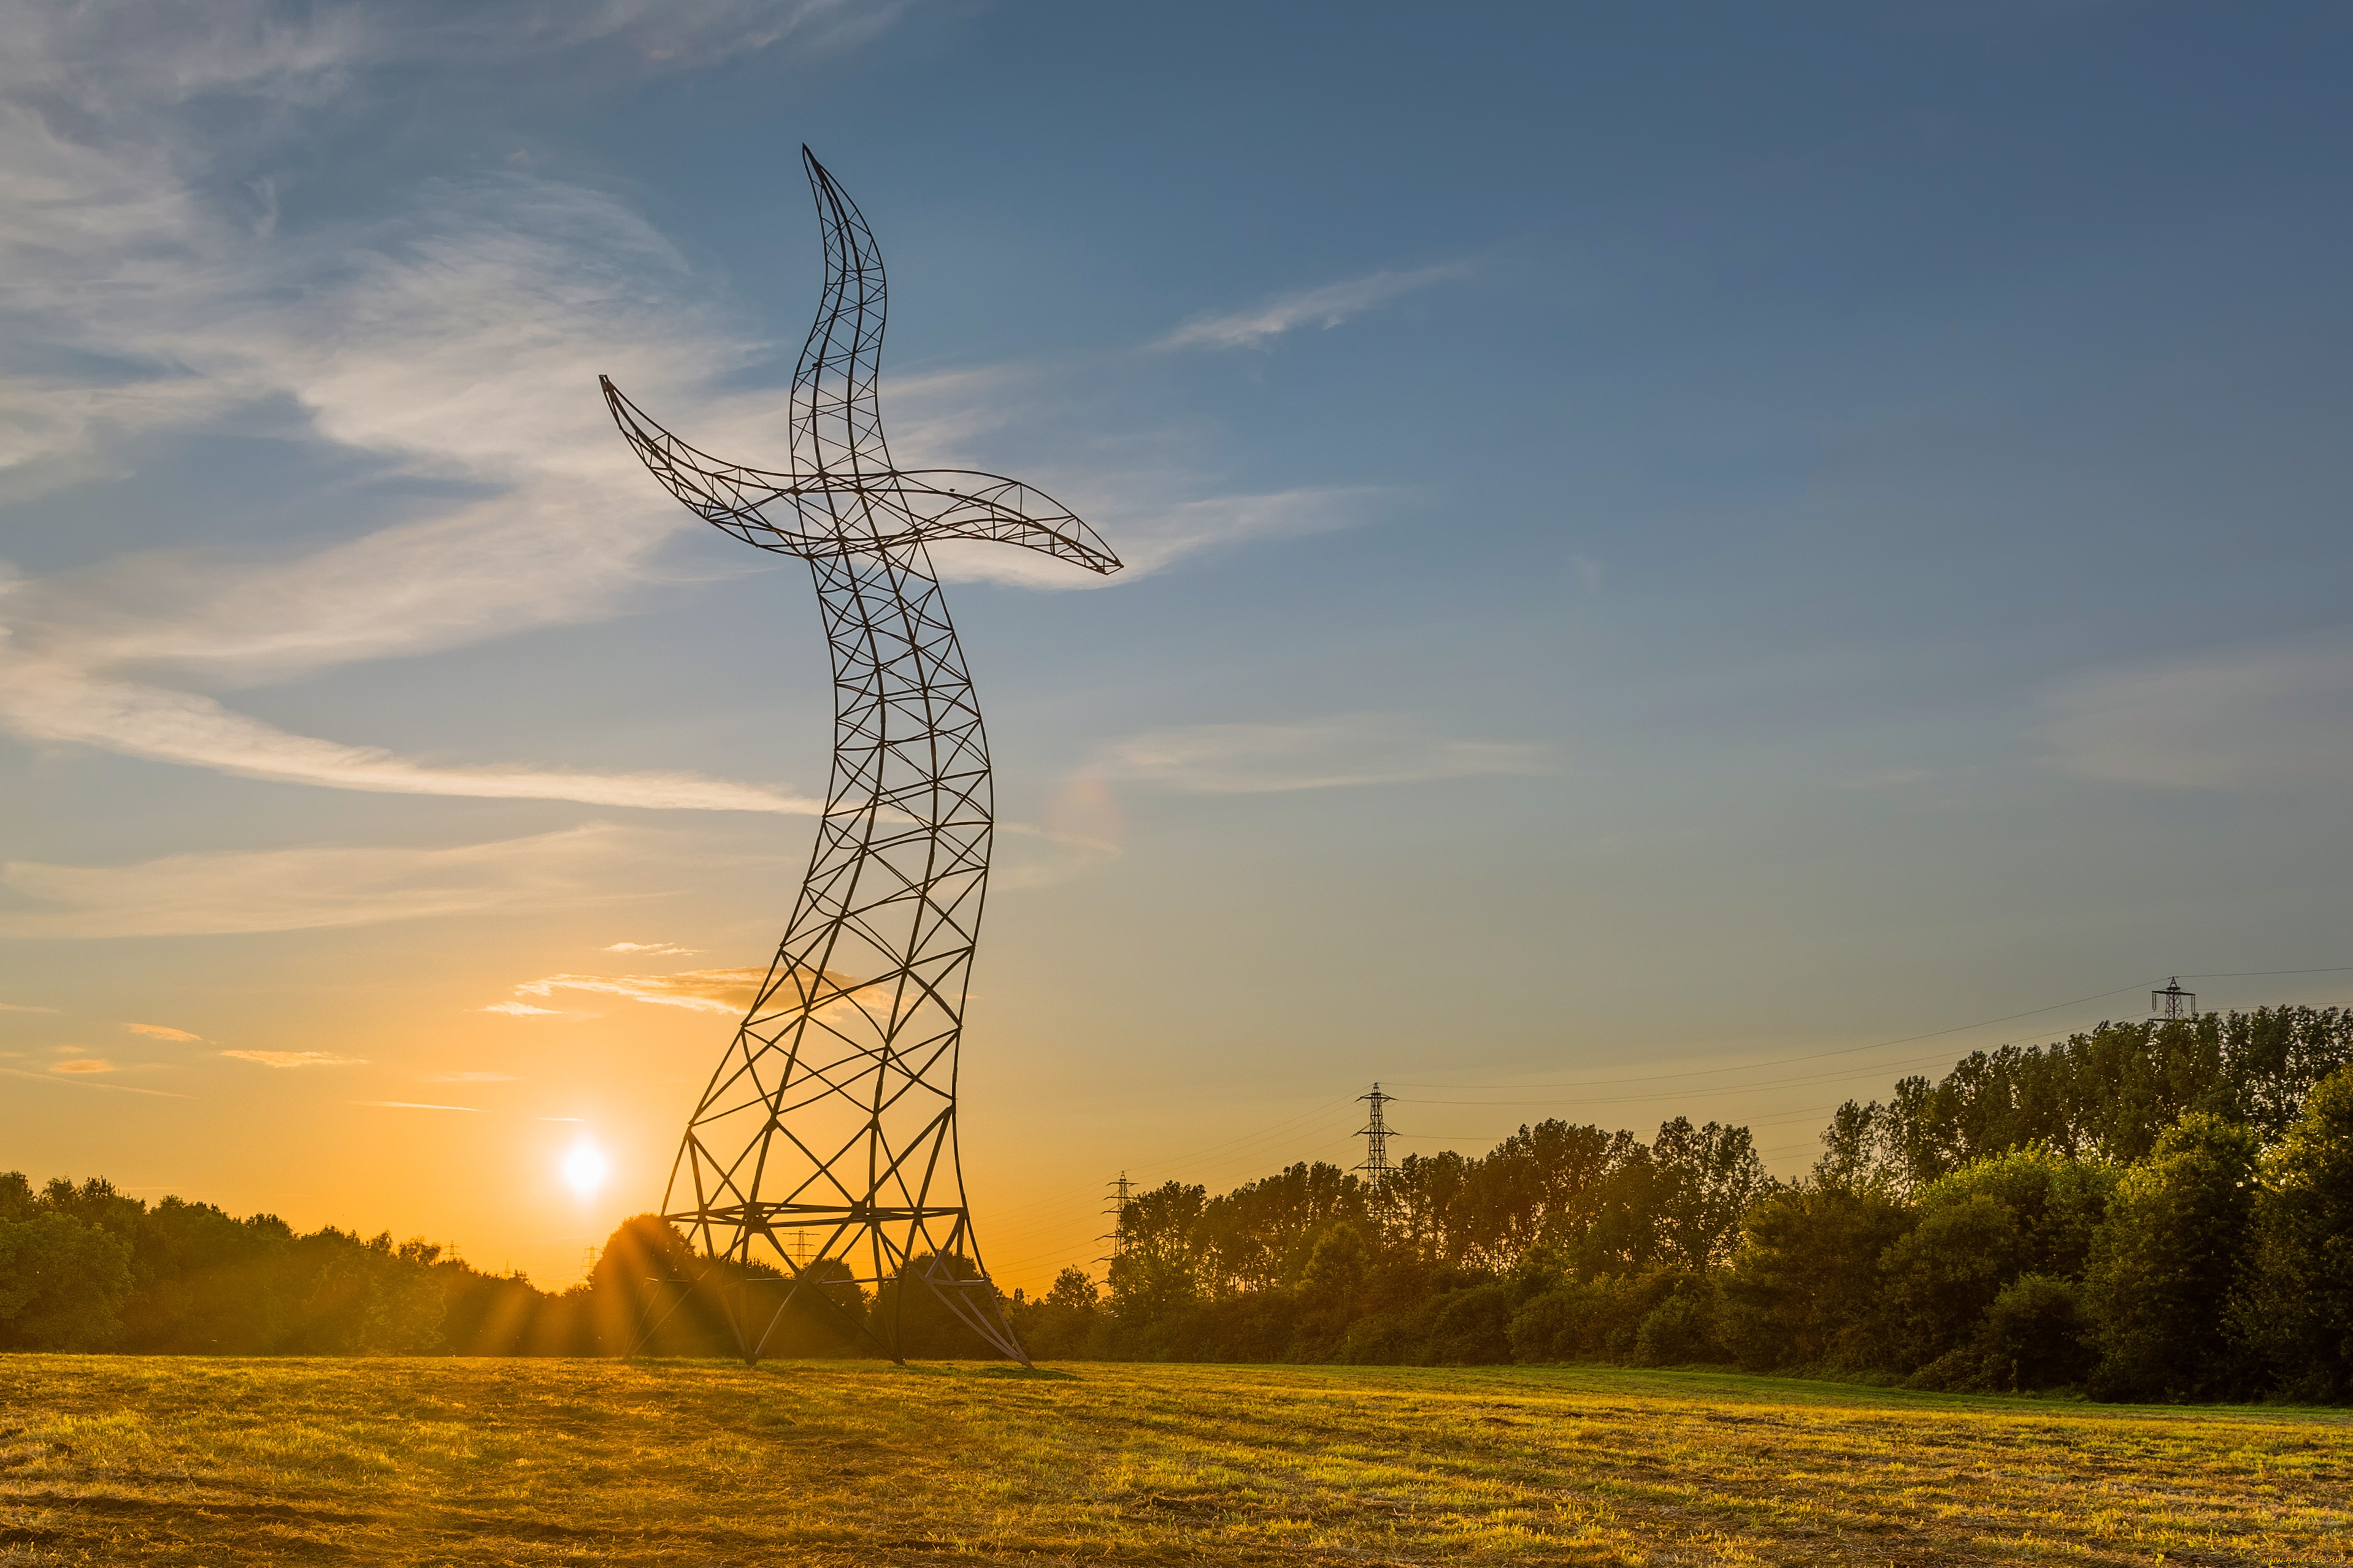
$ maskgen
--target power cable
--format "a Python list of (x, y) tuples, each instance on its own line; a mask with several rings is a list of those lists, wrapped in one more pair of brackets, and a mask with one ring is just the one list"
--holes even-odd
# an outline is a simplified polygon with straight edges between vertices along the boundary
[(1404, 1087), (1451, 1089), (1606, 1087), (1628, 1083), (1667, 1081), (1848, 1056), (1952, 1035), (2080, 1005), (2141, 988), (2137, 985), (2126, 985), (2054, 1005), (1965, 1025), (1860, 1046), (1778, 1058), (1673, 1073), (1611, 1079), (1568, 1080), (1524, 1084), (1478, 1084), (1398, 1081)]

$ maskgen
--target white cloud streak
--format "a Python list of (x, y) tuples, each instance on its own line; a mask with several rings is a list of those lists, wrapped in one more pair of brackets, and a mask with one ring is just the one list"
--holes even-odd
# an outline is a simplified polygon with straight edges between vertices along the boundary
[(1129, 738), (1106, 748), (1085, 771), (1101, 778), (1145, 782), (1184, 793), (1219, 795), (1265, 793), (1438, 781), (1480, 776), (1546, 773), (1556, 770), (1556, 756), (1550, 745), (1452, 739), (1430, 735), (1404, 721), (1383, 715), (1352, 715), (1306, 722), (1208, 724), (1161, 730)]
[(0, 86), (48, 89), (87, 112), (125, 113), (224, 96), (258, 100), (277, 107), (315, 108), (338, 96), (366, 92), (366, 72), (424, 65), (447, 72), (497, 70), (527, 60), (562, 87), (583, 72), (604, 68), (581, 58), (584, 51), (607, 50), (637, 76), (700, 66), (794, 41), (806, 53), (852, 47), (891, 26), (906, 7), (896, 0), (595, 0), (553, 7), (528, 0), (355, 0), (333, 5), (291, 6), (258, 0), (211, 0), (203, 7), (98, 7), (69, 0), (11, 0), (0, 8), (13, 47), (0, 67)]
[[(1173, 451), (1155, 463), (1072, 470), (1022, 465), (1018, 474), (1085, 518), (1115, 547), (1124, 569), (1109, 578), (1028, 550), (974, 541), (944, 541), (928, 547), (936, 570), (946, 582), (985, 581), (1032, 589), (1094, 589), (1129, 584), (1201, 552), (1261, 541), (1332, 531), (1362, 524), (1388, 492), (1366, 486), (1303, 486), (1275, 491), (1201, 496), (1199, 475)], [(885, 380), (882, 395), (895, 455), (905, 465), (995, 468), (999, 457), (977, 437), (1006, 426), (1063, 429), (1071, 424), (1072, 390), (1037, 369), (1009, 366)], [(1170, 438), (1162, 432), (1141, 437), (1146, 446)], [(723, 444), (712, 448), (727, 456), (734, 449)]]
[(649, 487), (605, 423), (593, 379), (602, 370), (659, 395), (742, 363), (745, 334), (662, 238), (609, 196), (513, 174), (427, 185), (405, 212), (290, 235), (225, 196), (185, 115), (192, 101), (225, 94), (267, 104), (292, 129), (349, 97), (356, 75), (401, 60), (497, 58), (608, 43), (652, 60), (702, 59), (811, 29), (871, 27), (877, 14), (828, 3), (651, 5), (613, 0), (554, 14), (519, 5), (351, 6), (294, 21), (234, 4), (135, 27), (104, 8), (29, 3), (0, 7), (11, 43), (0, 78), (0, 484), (20, 494), (86, 478), (128, 435), (248, 426), (297, 411), (311, 439), (386, 477), (438, 481), (470, 491), (426, 516), (266, 564), (157, 551), (40, 583), (0, 579), (0, 727), (36, 742), (80, 744), (255, 777), (378, 792), (561, 800), (654, 809), (810, 811), (814, 804), (785, 792), (674, 773), (593, 773), (522, 764), (429, 764), (372, 747), (286, 733), (185, 687), (249, 684), (610, 614), (649, 576), (652, 554), (690, 521)]
[(517, 985), (517, 994), (548, 997), (558, 990), (617, 996), (643, 1003), (737, 1016), (746, 1012), (767, 972), (764, 967), (691, 971), (664, 975), (616, 975), (559, 974)]
[(823, 803), (810, 797), (683, 772), (604, 773), (514, 766), (435, 766), (402, 758), (387, 751), (292, 734), (235, 712), (208, 697), (152, 686), (95, 679), (79, 670), (31, 661), (11, 661), (0, 647), (0, 679), (16, 682), (0, 692), (0, 721), (26, 740), (80, 742), (135, 757), (202, 766), (240, 776), (368, 792), (452, 796), (555, 800), (622, 807), (820, 814)]
[(250, 1062), (278, 1069), (295, 1069), (324, 1066), (364, 1065), (367, 1058), (356, 1058), (321, 1051), (288, 1051), (230, 1049), (218, 1052), (221, 1057)]
[(0, 885), (51, 908), (0, 911), (0, 938), (88, 938), (264, 932), (354, 925), (500, 910), (569, 905), (596, 898), (628, 837), (609, 826), (594, 825), (556, 833), (448, 848), (312, 847), (244, 853), (183, 854), (121, 867), (79, 867), (14, 861), (0, 868)]
[[(169, 14), (0, 0), (0, 488), (21, 495), (88, 479), (140, 433), (264, 429), (295, 437), (371, 475), (462, 491), (402, 521), (266, 562), (160, 549), (32, 582), (0, 572), (0, 729), (37, 744), (83, 746), (251, 778), (366, 792), (573, 802), (621, 808), (815, 813), (819, 803), (786, 790), (679, 772), (595, 772), (517, 762), (416, 759), (354, 740), (294, 734), (231, 708), (216, 693), (615, 614), (655, 574), (655, 556), (691, 520), (650, 485), (607, 425), (593, 383), (605, 371), (724, 451), (741, 432), (776, 427), (776, 394), (712, 395), (712, 380), (764, 349), (670, 244), (608, 195), (516, 172), (424, 184), (403, 209), (294, 230), (282, 224), (269, 151), (374, 92), (369, 73), (423, 62), (454, 69), (603, 49), (601, 69), (667, 70), (794, 39), (796, 48), (839, 48), (889, 24), (899, 8), (828, 0), (615, 0), (555, 10), (518, 4), (356, 5), (303, 14), (239, 1)], [(11, 865), (6, 885), (57, 910), (0, 911), (0, 935), (98, 936), (288, 930), (455, 912), (538, 900), (571, 852), (544, 847), (427, 851), (298, 850), (254, 857), (182, 856), (132, 868)], [(1074, 495), (1114, 537), (1134, 578), (1215, 546), (1349, 526), (1373, 492), (1325, 487), (1122, 508), (1115, 494)], [(1233, 348), (1342, 321), (1464, 270), (1458, 266), (1374, 274), (1185, 324), (1162, 347)], [(902, 447), (950, 445), (989, 425), (1003, 374), (973, 371), (893, 383), (917, 416)], [(1025, 551), (974, 544), (937, 552), (944, 575), (1043, 587), (1093, 586), (1103, 580)], [(1184, 787), (1313, 787), (1230, 784), (1268, 764), (1267, 744), (1257, 763), (1123, 753), (1110, 763)], [(259, 111), (238, 170), (192, 115), (230, 100)], [(1437, 774), (1498, 769), (1460, 742)]]
[(1459, 263), (1406, 271), (1380, 271), (1361, 278), (1286, 294), (1248, 310), (1199, 316), (1178, 327), (1155, 345), (1166, 350), (1201, 348), (1219, 350), (1260, 347), (1275, 338), (1303, 327), (1334, 328), (1389, 300), (1437, 282), (1461, 277), (1470, 268)]
[(2059, 769), (2080, 777), (2161, 788), (2274, 793), (2340, 785), (2353, 775), (2353, 632), (2337, 631), (2079, 673), (2047, 691), (2040, 732)]
[(1098, 521), (1123, 557), (1124, 571), (1107, 578), (1034, 552), (973, 541), (950, 541), (931, 545), (930, 552), (942, 578), (950, 581), (989, 581), (1032, 588), (1077, 589), (1109, 585), (1161, 570), (1196, 552), (1253, 540), (1299, 536), (1348, 528), (1362, 521), (1367, 505), (1381, 493), (1367, 487), (1308, 487), (1276, 492), (1217, 497), (1168, 505), (1154, 510), (1123, 512), (1115, 506)]
[(132, 1085), (97, 1082), (86, 1076), (62, 1078), (17, 1068), (0, 1068), (0, 1075), (49, 1084), (68, 1084), (79, 1088), (115, 1092), (123, 1092), (153, 1097), (188, 1100), (196, 1098), (186, 1094), (142, 1088)]

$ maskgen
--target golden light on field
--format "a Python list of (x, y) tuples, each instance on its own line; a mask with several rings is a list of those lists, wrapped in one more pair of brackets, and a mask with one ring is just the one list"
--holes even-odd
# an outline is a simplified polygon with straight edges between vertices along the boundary
[(603, 1187), (609, 1174), (610, 1165), (607, 1156), (593, 1142), (583, 1136), (562, 1160), (561, 1170), (564, 1180), (578, 1198), (585, 1202), (594, 1197)]

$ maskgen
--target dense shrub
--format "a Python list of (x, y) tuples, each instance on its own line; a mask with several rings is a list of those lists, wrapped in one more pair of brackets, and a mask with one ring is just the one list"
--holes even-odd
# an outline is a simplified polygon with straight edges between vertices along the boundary
[(1972, 1385), (2001, 1391), (2025, 1392), (2082, 1384), (2097, 1356), (2087, 1337), (2089, 1327), (2080, 1287), (2072, 1280), (2029, 1272), (2009, 1282), (1989, 1305), (1972, 1349), (1977, 1370)]
[(1714, 1335), (1713, 1300), (1706, 1291), (1695, 1289), (1669, 1298), (1641, 1319), (1635, 1337), (1633, 1361), (1641, 1365), (1674, 1365), (1717, 1359), (1719, 1353)]
[[(1658, 1270), (1637, 1276), (1604, 1275), (1584, 1279), (1564, 1279), (1525, 1300), (1514, 1313), (1507, 1331), (1514, 1359), (1526, 1363), (1600, 1361), (1629, 1363), (1644, 1358), (1653, 1364), (1686, 1332), (1686, 1309), (1663, 1318), (1653, 1332), (1650, 1357), (1643, 1356), (1642, 1326), (1680, 1296), (1696, 1295), (1706, 1288), (1704, 1276), (1685, 1271)], [(1685, 1359), (1710, 1359), (1698, 1354)]]
[(1108, 1327), (1108, 1320), (1101, 1309), (1101, 1289), (1083, 1269), (1072, 1266), (1062, 1268), (1050, 1290), (1033, 1302), (1017, 1299), (1009, 1312), (1017, 1332), (1032, 1356), (1040, 1359), (1074, 1359), (1092, 1356), (1098, 1350), (1097, 1339)]

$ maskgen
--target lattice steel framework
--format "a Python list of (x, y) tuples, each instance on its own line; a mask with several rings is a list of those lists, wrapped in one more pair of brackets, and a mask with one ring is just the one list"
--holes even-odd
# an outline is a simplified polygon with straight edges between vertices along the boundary
[(1121, 563), (1088, 525), (1033, 488), (993, 474), (894, 468), (882, 432), (877, 392), (886, 290), (879, 248), (859, 209), (806, 148), (802, 153), (825, 237), (825, 293), (792, 384), (788, 470), (762, 470), (717, 459), (676, 438), (600, 377), (619, 429), (656, 478), (692, 511), (746, 542), (809, 561), (832, 659), (837, 733), (828, 796), (809, 868), (766, 979), (690, 1121), (663, 1207), (708, 1256), (776, 1268), (783, 1288), (734, 1313), (744, 1355), (755, 1360), (795, 1295), (852, 1280), (893, 1310), (860, 1320), (860, 1329), (899, 1360), (898, 1308), (918, 1280), (991, 1347), (1027, 1362), (978, 1257), (956, 1152), (955, 1099), (959, 1034), (984, 896), (993, 825), (991, 776), (982, 719), (927, 547), (932, 540), (976, 539), (1020, 544), (1108, 574)]

